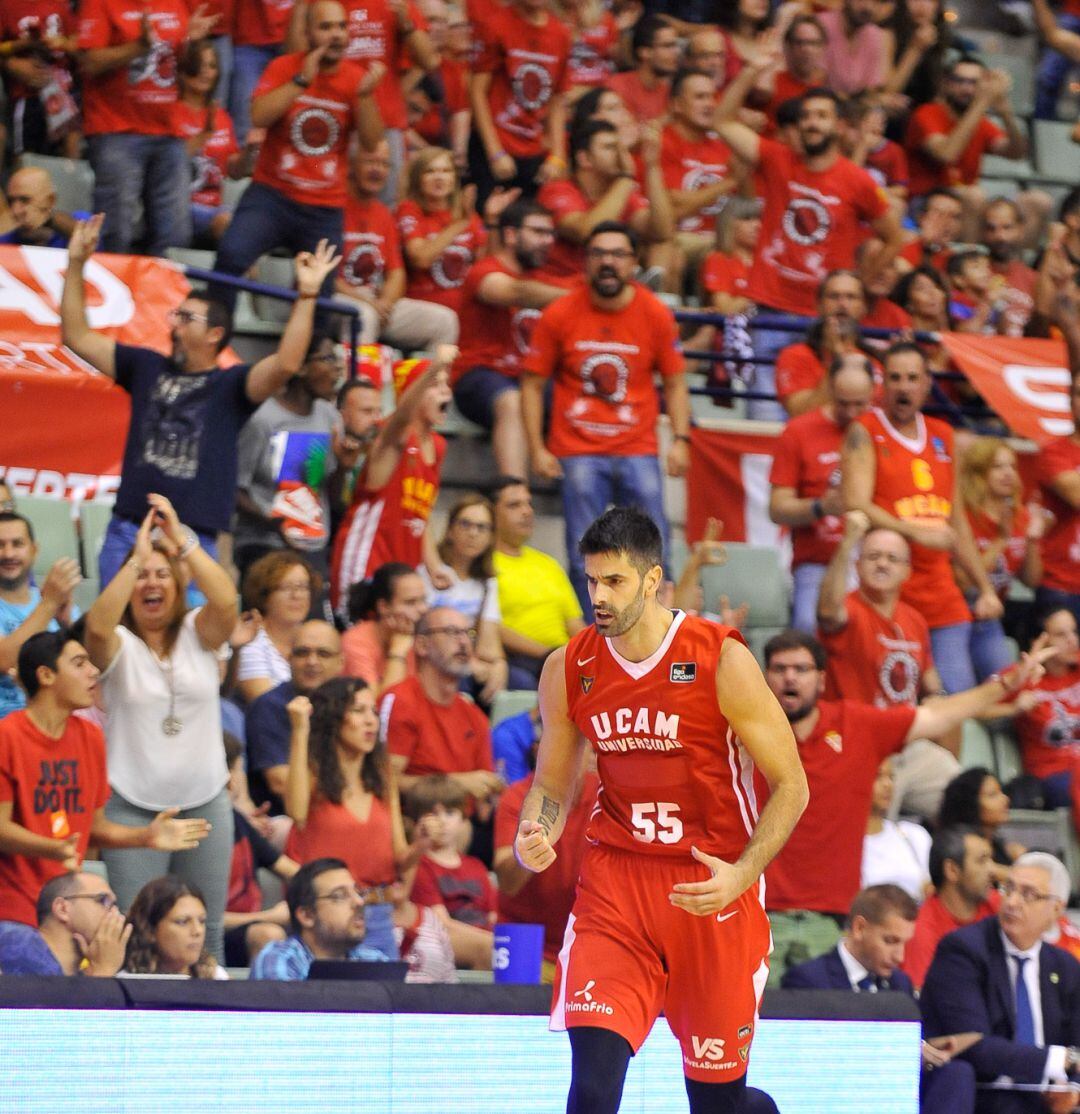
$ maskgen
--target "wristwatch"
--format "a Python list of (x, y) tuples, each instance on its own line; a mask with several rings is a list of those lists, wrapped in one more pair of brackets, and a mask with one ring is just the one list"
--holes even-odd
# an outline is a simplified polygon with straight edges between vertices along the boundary
[(305, 77), (301, 72), (292, 77), (292, 82), (301, 88), (304, 89), (308, 88), (311, 84), (311, 79)]
[(187, 557), (201, 544), (199, 538), (195, 531), (189, 527), (181, 525), (181, 532), (183, 539), (183, 543), (179, 549), (178, 556), (181, 560)]

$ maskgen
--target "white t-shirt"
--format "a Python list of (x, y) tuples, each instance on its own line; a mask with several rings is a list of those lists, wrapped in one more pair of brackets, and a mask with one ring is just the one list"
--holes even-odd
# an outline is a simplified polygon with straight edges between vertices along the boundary
[(236, 680), (243, 681), (264, 677), (269, 677), (275, 686), (291, 679), (290, 665), (271, 640), (265, 629), (260, 629), (252, 641), (239, 650)]
[(218, 656), (203, 647), (193, 624), (200, 608), (187, 613), (170, 657), (175, 695), (174, 714), (181, 724), (179, 734), (167, 736), (161, 726), (170, 709), (169, 665), (159, 661), (143, 640), (121, 625), (116, 628), (121, 647), (99, 679), (106, 711), (107, 766), (110, 784), (121, 796), (136, 806), (157, 811), (170, 807), (185, 809), (201, 806), (216, 797), (229, 780), (223, 746), (219, 696)]
[(487, 580), (485, 593), (485, 582), (475, 578), (459, 579), (453, 570), (448, 569), (453, 581), (448, 589), (437, 589), (432, 583), (426, 567), (422, 565), (416, 570), (424, 582), (429, 608), (448, 607), (456, 610), (471, 623), (476, 624), (482, 607), (481, 618), (495, 624), (501, 623), (497, 581), (494, 577)]
[(899, 886), (921, 904), (925, 895), (924, 885), (930, 881), (928, 863), (932, 838), (929, 832), (920, 825), (904, 820), (896, 822), (885, 820), (881, 833), (864, 836), (861, 887), (889, 883)]

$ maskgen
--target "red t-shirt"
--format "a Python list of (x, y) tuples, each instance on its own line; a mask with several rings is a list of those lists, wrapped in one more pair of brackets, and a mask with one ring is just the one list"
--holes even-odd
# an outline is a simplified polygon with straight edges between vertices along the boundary
[(800, 342), (786, 347), (778, 354), (775, 365), (776, 387), (778, 399), (782, 402), (796, 392), (817, 387), (825, 379), (826, 371), (817, 354), (810, 345)]
[(396, 877), (390, 809), (386, 803), (376, 797), (372, 801), (367, 821), (360, 820), (348, 806), (321, 798), (313, 799), (306, 822), (302, 825), (293, 824), (283, 852), (301, 865), (323, 857), (339, 858), (345, 862), (359, 886), (378, 886), (392, 884)]
[(95, 77), (83, 76), (83, 130), (86, 135), (129, 132), (146, 135), (177, 135), (175, 113), (177, 97), (176, 56), (187, 34), (189, 11), (185, 0), (158, 0), (150, 7), (131, 0), (82, 0), (78, 29), (78, 48), (84, 50), (122, 45), (139, 39), (142, 32), (142, 15), (147, 12), (153, 29), (154, 44), (151, 49), (128, 64)]
[(751, 272), (750, 297), (763, 306), (813, 317), (818, 288), (830, 270), (853, 267), (856, 248), (864, 237), (864, 225), (888, 213), (889, 203), (884, 193), (867, 172), (841, 156), (826, 170), (813, 173), (793, 150), (774, 140), (761, 139), (755, 178), (758, 195), (763, 198), (762, 228)]
[[(562, 945), (566, 924), (573, 905), (581, 862), (586, 845), (586, 829), (596, 803), (600, 782), (595, 772), (584, 775), (579, 801), (567, 814), (564, 829), (557, 846), (558, 856), (550, 868), (531, 877), (515, 895), (499, 894), (499, 915), (501, 923), (541, 923), (545, 926), (544, 959), (554, 962)], [(531, 774), (509, 786), (500, 797), (495, 816), (494, 848), (512, 847), (517, 833), (520, 812), (533, 779)]]
[(929, 256), (927, 247), (921, 239), (916, 238), (903, 246), (898, 257), (911, 264), (913, 268), (925, 265), (931, 266), (943, 275), (946, 273), (948, 262), (952, 254), (949, 248), (943, 247)]
[(1061, 677), (1045, 675), (1037, 685), (1026, 690), (1039, 701), (1029, 711), (1018, 713), (1015, 722), (1024, 769), (1038, 778), (1046, 778), (1058, 773), (1080, 769), (1080, 669), (1074, 668)]
[[(669, 191), (694, 191), (714, 184), (730, 176), (731, 150), (718, 136), (711, 134), (701, 140), (689, 139), (680, 131), (677, 125), (668, 125), (661, 132), (661, 169), (664, 183)], [(711, 233), (715, 230), (716, 218), (728, 198), (722, 197), (710, 205), (678, 221), (678, 231), (692, 233)]]
[(623, 309), (611, 312), (594, 307), (587, 287), (577, 287), (545, 308), (534, 326), (530, 348), (522, 365), (524, 370), (554, 380), (548, 448), (556, 456), (601, 454), (623, 456), (657, 454), (656, 424), (659, 408), (654, 372), (666, 378), (682, 373), (684, 365), (678, 345), (678, 329), (670, 310), (643, 286), (634, 285), (632, 301)]
[(294, 0), (235, 0), (233, 36), (235, 45), (246, 45), (263, 46), (280, 44), (285, 40)]
[(1059, 497), (1050, 485), (1059, 475), (1080, 470), (1080, 444), (1071, 435), (1054, 439), (1043, 445), (1038, 454), (1038, 479), (1041, 486), (1043, 505), (1054, 515), (1054, 522), (1043, 538), (1042, 547), (1044, 570), (1042, 583), (1044, 587), (1070, 593), (1080, 593), (1080, 513)]
[[(364, 69), (343, 60), (332, 72), (320, 70), (308, 88), (304, 89), (280, 118), (268, 128), (253, 174), (253, 180), (276, 190), (297, 203), (325, 207), (343, 207), (346, 202), (346, 176), (349, 141), (353, 129), (358, 87), (364, 78)], [(266, 68), (253, 94), (253, 100), (289, 82), (301, 69), (306, 54), (300, 52), (273, 59)]]
[(716, 700), (715, 677), (726, 637), (744, 641), (736, 630), (677, 611), (662, 644), (646, 663), (628, 663), (591, 624), (572, 638), (565, 651), (565, 685), (569, 717), (596, 753), (602, 789), (587, 831), (587, 840), (645, 857), (688, 857), (691, 845), (731, 862), (739, 856), (751, 836), (758, 814), (751, 781), (752, 759), (729, 726)]
[(873, 304), (867, 315), (861, 320), (860, 324), (865, 327), (872, 328), (893, 329), (897, 330), (911, 327), (911, 318), (907, 311), (887, 298), (878, 297), (873, 300)]
[(923, 903), (919, 910), (915, 923), (914, 935), (905, 947), (902, 969), (911, 979), (917, 990), (921, 988), (934, 956), (938, 942), (943, 936), (967, 924), (992, 915), (996, 912), (998, 901), (983, 901), (978, 907), (972, 921), (964, 922), (958, 920), (945, 906), (937, 894), (931, 894)]
[(575, 32), (568, 62), (568, 85), (573, 86), (594, 86), (606, 84), (615, 71), (614, 56), (618, 45), (619, 31), (615, 18), (610, 11), (603, 11), (599, 22), (589, 28)]
[(375, 198), (361, 200), (349, 193), (345, 204), (343, 256), (339, 276), (352, 287), (375, 298), (380, 294), (388, 273), (404, 267), (398, 228), (394, 216), (388, 207)]
[(540, 155), (546, 148), (544, 130), (552, 99), (569, 88), (570, 31), (551, 13), (546, 13), (543, 25), (538, 27), (522, 17), (515, 7), (510, 6), (493, 11), (487, 23), (484, 47), (476, 63), (476, 72), (493, 74), (488, 97), (492, 116), (500, 142), (507, 153), (516, 158)]
[(411, 894), (412, 901), (421, 906), (444, 905), (453, 920), (484, 929), (492, 928), (492, 914), (497, 913), (498, 894), (491, 882), (486, 868), (480, 860), (470, 855), (462, 855), (460, 865), (452, 868), (437, 863), (426, 854), (418, 864)]
[[(551, 213), (557, 227), (564, 217), (574, 214), (588, 212), (593, 206), (576, 182), (569, 178), (548, 182), (542, 185), (537, 195), (537, 202)], [(575, 277), (583, 274), (585, 263), (585, 246), (558, 236), (553, 244), (543, 267), (543, 273), (556, 277)], [(628, 223), (638, 212), (649, 209), (649, 203), (639, 188), (635, 187), (618, 218), (622, 223)]]
[(468, 370), (478, 367), (491, 368), (510, 378), (518, 378), (534, 325), (539, 316), (538, 310), (488, 304), (478, 297), (478, 288), (485, 278), (492, 274), (506, 274), (515, 279), (527, 277), (512, 271), (496, 256), (488, 256), (478, 262), (470, 269), (462, 289), (462, 305), (459, 313), (460, 325), (459, 356), (452, 367), (451, 382), (455, 385)]
[(449, 705), (438, 704), (428, 699), (417, 677), (410, 677), (387, 689), (379, 703), (383, 737), (391, 754), (407, 758), (406, 774), (413, 776), (441, 773), (463, 773), (478, 770), (494, 770), (489, 723), (485, 715), (475, 704), (458, 694)]
[[(782, 70), (776, 74), (772, 96), (763, 109), (768, 118), (768, 126), (764, 134), (771, 137), (776, 130), (776, 115), (780, 105), (789, 100), (801, 98), (810, 88), (827, 84), (827, 77), (823, 73), (821, 82), (803, 82), (788, 71)], [(734, 76), (729, 73), (728, 81)]]
[(749, 266), (738, 257), (729, 256), (718, 251), (709, 253), (705, 258), (702, 270), (702, 287), (709, 293), (723, 293), (740, 297), (748, 297)]
[(450, 146), (449, 118), (455, 114), (469, 109), (467, 82), (467, 71), (463, 63), (445, 57), (441, 62), (438, 72), (443, 88), (443, 98), (441, 103), (433, 103), (420, 119), (414, 119), (412, 129), (430, 144), (436, 146)]
[[(0, 34), (5, 40), (67, 37), (74, 33), (76, 23), (70, 4), (63, 0), (6, 0), (0, 7)], [(65, 96), (69, 96), (72, 88), (71, 64), (67, 55), (55, 51), (52, 58), (51, 76)], [(9, 98), (12, 102), (40, 93), (45, 101), (47, 112), (52, 113), (48, 107), (49, 85), (41, 90), (31, 90), (8, 73), (6, 80)]]
[[(989, 580), (1003, 601), (1011, 584), (1023, 565), (1028, 543), (1026, 535), (1030, 522), (1030, 512), (1026, 506), (1019, 506), (1013, 515), (1008, 540), (994, 567), (988, 570)], [(980, 555), (1000, 540), (1001, 533), (999, 525), (982, 512), (968, 508), (966, 514)]]
[(606, 86), (618, 94), (631, 116), (636, 120), (643, 123), (658, 119), (667, 113), (670, 94), (670, 83), (668, 79), (661, 80), (651, 89), (646, 88), (636, 70), (615, 73), (605, 82)]
[[(797, 745), (809, 786), (809, 804), (785, 845), (766, 871), (766, 907), (768, 911), (811, 910), (833, 914), (846, 914), (860, 887), (862, 846), (871, 804), (873, 782), (884, 758), (901, 750), (916, 714), (913, 707), (876, 708), (847, 701), (831, 702), (818, 702), (819, 718), (811, 736)], [(755, 789), (762, 806), (769, 796), (768, 784), (759, 772), (755, 773)]]
[(909, 170), (907, 154), (902, 146), (886, 138), (875, 150), (867, 152), (865, 168), (881, 187), (907, 187), (909, 180)]
[[(840, 483), (840, 462), (843, 430), (819, 408), (792, 419), (786, 424), (777, 441), (769, 479), (771, 485), (793, 488), (798, 498), (821, 498), (828, 490), (838, 488)], [(808, 563), (825, 565), (830, 560), (843, 534), (843, 518), (829, 514), (806, 527), (796, 527), (792, 529), (793, 567)]]
[[(345, 58), (366, 70), (374, 61), (382, 61), (386, 67), (386, 73), (376, 87), (373, 95), (385, 128), (403, 129), (407, 124), (405, 100), (401, 88), (402, 71), (408, 68), (408, 50), (403, 51), (396, 18), (387, 0), (345, 0), (349, 38)], [(416, 4), (408, 0), (406, 7), (409, 21), (420, 31), (426, 31), (428, 25)]]
[(848, 622), (841, 630), (831, 633), (819, 632), (819, 637), (828, 654), (826, 697), (831, 700), (848, 700), (880, 707), (918, 704), (921, 678), (934, 665), (928, 624), (920, 613), (899, 599), (892, 619), (883, 615), (858, 591), (853, 591), (846, 598)]
[[(192, 203), (216, 208), (222, 204), (222, 185), (227, 176), (228, 159), (239, 151), (233, 125), (228, 111), (215, 104), (213, 119), (213, 132), (201, 150), (192, 160)], [(178, 100), (176, 107), (178, 133), (185, 138), (200, 134), (206, 122), (206, 109), (197, 109)]]
[[(483, 225), (479, 216), (474, 215), (468, 227), (447, 246), (429, 268), (423, 271), (406, 264), (408, 269), (406, 297), (438, 303), (459, 312), (462, 304), (462, 288), (469, 270), (478, 256), (486, 241)], [(437, 235), (455, 220), (450, 210), (426, 211), (413, 200), (405, 200), (398, 206), (396, 217), (403, 247), (414, 239), (429, 239)]]
[[(70, 716), (60, 739), (49, 738), (32, 723), (25, 710), (17, 710), (0, 721), (0, 801), (12, 803), (11, 820), (36, 835), (58, 839), (77, 834), (79, 858), (86, 855), (95, 812), (107, 803), (110, 793), (106, 772), (105, 740), (100, 728), (83, 717)], [(64, 873), (63, 864), (57, 860), (0, 853), (0, 919), (17, 921), (37, 927), (36, 902), (43, 884)]]
[(1039, 273), (1019, 260), (1012, 260), (1007, 263), (990, 262), (994, 278), (990, 293), (993, 299), (1004, 303), (999, 327), (1006, 336), (1021, 336), (1034, 310), (1034, 295)]
[(941, 102), (930, 102), (915, 109), (909, 120), (904, 145), (908, 153), (910, 170), (910, 192), (913, 197), (923, 196), (933, 188), (975, 184), (979, 177), (982, 157), (999, 140), (1005, 137), (1005, 132), (988, 118), (980, 119), (967, 145), (956, 161), (948, 165), (941, 164), (924, 153), (923, 144), (930, 136), (951, 134), (960, 120)]
[[(876, 479), (873, 502), (900, 520), (934, 526), (950, 525), (955, 485), (955, 472), (952, 429), (941, 420), (918, 415), (918, 436), (913, 440), (898, 433), (881, 410), (875, 408), (857, 419), (870, 433), (876, 457)], [(911, 549), (912, 572), (902, 589), (902, 599), (918, 610), (927, 620), (931, 629), (970, 621), (971, 613), (955, 580), (949, 552), (912, 544)]]

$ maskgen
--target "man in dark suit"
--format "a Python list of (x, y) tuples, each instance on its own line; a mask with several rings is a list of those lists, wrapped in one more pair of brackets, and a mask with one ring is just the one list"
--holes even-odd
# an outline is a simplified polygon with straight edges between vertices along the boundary
[[(790, 969), (783, 975), (782, 986), (786, 989), (840, 989), (872, 994), (884, 991), (894, 991), (914, 996), (913, 983), (900, 967), (904, 957), (904, 947), (913, 935), (917, 907), (910, 895), (896, 885), (884, 884), (869, 887), (861, 891), (852, 902), (846, 932), (836, 948), (826, 954)], [(920, 1114), (971, 1114), (975, 1107), (975, 1074), (970, 1064), (951, 1059), (950, 1047), (935, 1048), (924, 1041), (922, 1047), (922, 1071), (920, 1083)]]
[[(997, 915), (964, 927), (941, 938), (924, 984), (921, 1001), (925, 1029), (929, 1035), (967, 1031), (983, 1033), (983, 1038), (962, 1055), (973, 1066), (980, 1084), (1011, 1080), (1021, 1086), (1065, 1085), (1080, 1072), (1080, 995), (1080, 963), (1064, 950), (1041, 941), (1063, 912), (1071, 886), (1065, 867), (1049, 853), (1033, 852), (1020, 856), (1011, 868), (1009, 880), (1001, 887), (1002, 903)], [(1072, 1091), (1033, 1093), (982, 1090), (976, 1107), (978, 1114), (1065, 1114), (1080, 1105), (1080, 1095)]]

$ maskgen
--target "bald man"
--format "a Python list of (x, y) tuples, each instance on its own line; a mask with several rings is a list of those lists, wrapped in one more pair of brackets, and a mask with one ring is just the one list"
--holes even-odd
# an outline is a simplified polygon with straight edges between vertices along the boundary
[(690, 36), (685, 59), (686, 67), (706, 73), (712, 78), (718, 91), (725, 86), (727, 79), (727, 42), (718, 30), (702, 28)]
[(283, 800), (289, 753), (290, 729), (286, 706), (296, 695), (309, 695), (324, 682), (343, 674), (344, 664), (340, 637), (332, 624), (319, 620), (309, 620), (300, 627), (290, 653), (291, 678), (257, 698), (249, 707), (246, 714), (247, 768), (250, 794), (257, 805), (269, 801), (274, 815), (284, 813)]
[(69, 216), (55, 212), (56, 192), (50, 176), (46, 170), (36, 167), (25, 167), (15, 172), (8, 181), (6, 197), (15, 226), (9, 231), (0, 236), (0, 244), (46, 247), (66, 247), (73, 222)]

